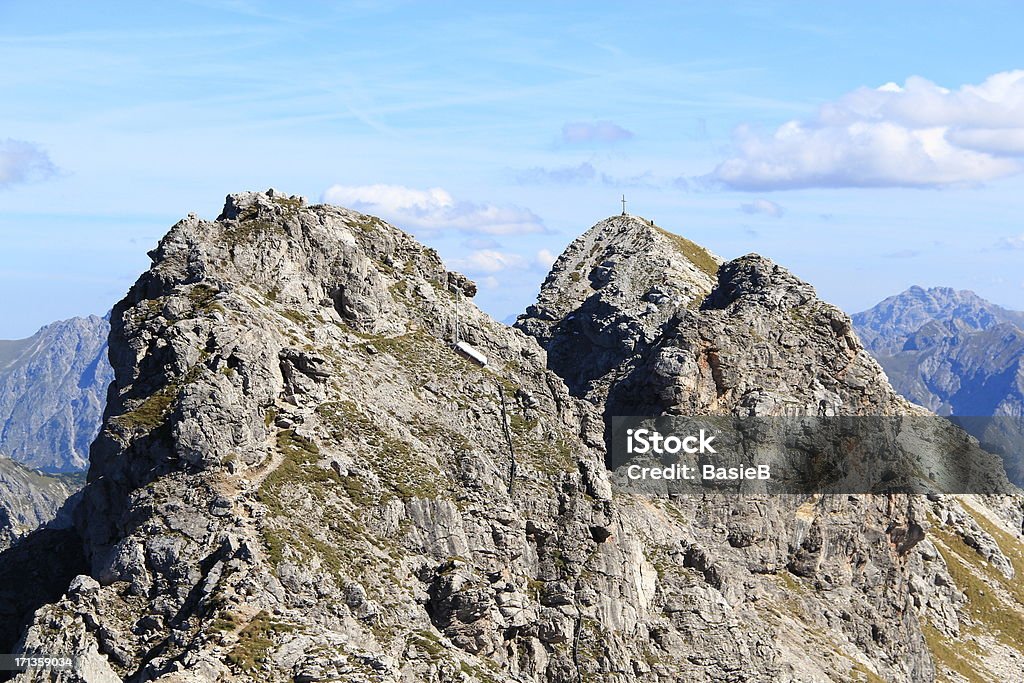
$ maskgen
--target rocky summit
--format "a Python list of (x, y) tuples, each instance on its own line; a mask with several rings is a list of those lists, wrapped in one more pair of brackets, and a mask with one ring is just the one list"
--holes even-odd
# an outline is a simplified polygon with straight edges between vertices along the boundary
[[(65, 681), (361, 681), (502, 682), (1014, 680), (1024, 660), (1022, 508), (1019, 496), (642, 496), (615, 491), (605, 466), (605, 418), (612, 414), (664, 413), (897, 415), (923, 412), (897, 396), (842, 314), (784, 269), (755, 254), (724, 263), (709, 252), (640, 218), (621, 216), (601, 222), (568, 247), (516, 329), (495, 322), (471, 304), (475, 286), (408, 235), (376, 218), (271, 192), (232, 194), (214, 222), (191, 215), (174, 226), (151, 254), (153, 262), (111, 314), (110, 357), (115, 377), (75, 521), (43, 582), (32, 582), (34, 554), (47, 539), (28, 537), (0, 555), (0, 577), (26, 594), (1, 593), (0, 650), (78, 656), (77, 671), (52, 674)], [(454, 351), (455, 324), (472, 353)]]

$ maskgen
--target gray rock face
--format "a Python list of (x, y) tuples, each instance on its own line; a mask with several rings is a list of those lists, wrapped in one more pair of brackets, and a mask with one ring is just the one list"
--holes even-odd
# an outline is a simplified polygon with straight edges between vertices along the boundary
[(609, 414), (636, 415), (729, 413), (747, 415), (826, 415), (849, 414), (892, 415), (911, 408), (893, 392), (878, 365), (857, 341), (848, 317), (838, 309), (818, 299), (813, 288), (762, 256), (749, 255), (724, 264), (719, 271), (716, 287), (698, 308), (678, 311), (651, 349), (632, 363), (633, 371), (613, 389), (606, 407)]
[(108, 322), (96, 315), (53, 323), (43, 328), (28, 340), (0, 341), (0, 452), (30, 467), (50, 472), (84, 471), (88, 463), (89, 447), (98, 432), (112, 372), (107, 359)]
[[(718, 263), (704, 252), (669, 252), (679, 242), (632, 218), (606, 220), (560, 259), (535, 310), (519, 323), (553, 349), (573, 338), (597, 370), (574, 364), (567, 347), (549, 356), (535, 338), (491, 320), (472, 305), (473, 283), (445, 270), (436, 253), (379, 219), (271, 193), (231, 195), (219, 220), (184, 219), (152, 251), (153, 265), (112, 312), (111, 353), (115, 381), (76, 520), (86, 567), (56, 596), (38, 600), (34, 613), (18, 622), (19, 640), (0, 649), (80, 654), (89, 665), (57, 680), (546, 682), (727, 681), (933, 680), (970, 638), (973, 669), (1009, 679), (1021, 647), (991, 632), (1009, 633), (1022, 608), (1010, 578), (1021, 569), (1021, 508), (1015, 499), (931, 500), (896, 496), (647, 498), (613, 492), (604, 463), (603, 413), (613, 399), (713, 411), (776, 410), (788, 402), (861, 414), (904, 407), (848, 330), (849, 321), (785, 271), (756, 256), (728, 263), (716, 281), (693, 262)], [(484, 368), (449, 347), (457, 304), (462, 338), (489, 357)], [(33, 538), (0, 555), (0, 576), (16, 576)], [(619, 275), (644, 258), (674, 274), (661, 284), (649, 268)], [(670, 364), (698, 372), (691, 387)], [(584, 307), (593, 320), (569, 319)], [(548, 364), (565, 372), (573, 393)]]
[(63, 516), (57, 521), (58, 511), (78, 487), (69, 478), (49, 476), (30, 470), (7, 458), (0, 456), (0, 551), (7, 548), (32, 531), (51, 522), (56, 527), (68, 526), (71, 520)]

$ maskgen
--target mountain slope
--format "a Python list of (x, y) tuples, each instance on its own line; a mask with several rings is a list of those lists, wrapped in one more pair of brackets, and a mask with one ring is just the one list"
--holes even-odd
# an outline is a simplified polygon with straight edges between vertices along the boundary
[[(848, 331), (849, 321), (785, 271), (755, 256), (708, 268), (685, 304), (658, 307), (656, 326), (619, 314), (651, 289), (620, 282), (621, 297), (607, 297), (587, 329), (618, 328), (612, 339), (640, 342), (592, 345), (602, 372), (570, 378), (575, 398), (534, 338), (495, 322), (471, 304), (474, 284), (444, 268), (437, 254), (378, 218), (269, 193), (231, 195), (216, 222), (191, 216), (175, 225), (151, 254), (154, 263), (112, 312), (111, 359), (116, 377), (75, 523), (87, 569), (54, 598), (43, 593), (3, 613), (24, 614), (19, 645), (9, 635), (0, 650), (77, 653), (83, 668), (62, 680), (261, 681), (722, 681), (934, 680), (936, 668), (959, 666), (952, 655), (977, 623), (982, 632), (970, 655), (984, 671), (1002, 674), (1016, 652), (1020, 605), (1005, 578), (1016, 566), (1022, 512), (1013, 499), (979, 498), (969, 511), (954, 499), (887, 496), (653, 498), (614, 492), (604, 466), (604, 412), (613, 396), (624, 404), (654, 388), (658, 407), (694, 405), (705, 411), (773, 410), (788, 400), (858, 413), (905, 407)], [(694, 278), (692, 251), (670, 252), (672, 242), (627, 224), (618, 264), (635, 263), (634, 239)], [(490, 360), (483, 368), (453, 351), (449, 343), (457, 304), (462, 337)], [(16, 577), (32, 538), (0, 555), (0, 577)], [(567, 271), (565, 318), (592, 298)], [(987, 596), (986, 610), (968, 611), (958, 581)], [(1010, 645), (984, 634), (997, 616)], [(592, 234), (595, 253), (613, 245)], [(72, 562), (50, 582), (80, 569)]]
[(70, 479), (44, 475), (26, 468), (7, 458), (0, 456), (0, 550), (5, 549), (22, 537), (55, 519), (61, 507), (77, 488)]
[(875, 355), (896, 389), (906, 398), (939, 414), (993, 419), (971, 419), (963, 422), (965, 428), (995, 451), (1003, 454), (1006, 471), (1016, 484), (1024, 486), (1024, 468), (1019, 447), (1024, 435), (1024, 313), (1009, 311), (985, 301), (971, 292), (940, 288), (925, 290), (915, 287), (853, 317), (859, 334), (874, 341)]
[(51, 472), (82, 470), (87, 466), (89, 447), (98, 431), (112, 373), (106, 357), (108, 324), (102, 317), (90, 316), (51, 323), (26, 340), (0, 342), (0, 451), (30, 467)]

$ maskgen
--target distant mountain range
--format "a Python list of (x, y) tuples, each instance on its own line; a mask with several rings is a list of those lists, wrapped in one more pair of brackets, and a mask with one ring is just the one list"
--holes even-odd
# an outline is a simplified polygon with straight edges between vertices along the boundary
[(0, 340), (0, 452), (29, 467), (49, 472), (81, 471), (87, 468), (89, 448), (98, 431), (106, 399), (106, 392), (113, 375), (107, 357), (107, 339), (110, 323), (95, 315), (56, 322), (42, 328), (30, 338), (11, 341)]
[(1024, 467), (1020, 456), (1024, 445), (1024, 313), (1005, 309), (989, 302), (972, 292), (941, 288), (924, 289), (915, 286), (900, 294), (886, 299), (871, 309), (852, 316), (856, 331), (867, 348), (884, 368), (894, 388), (906, 398), (942, 415), (959, 417), (958, 423), (982, 442), (986, 449), (1003, 457), (1008, 476), (1019, 485), (1024, 485)]
[(883, 367), (895, 388), (908, 399), (942, 415), (978, 416), (1024, 416), (1024, 312), (1011, 311), (991, 303), (972, 292), (940, 287), (927, 289), (915, 286), (898, 295), (886, 299), (874, 307), (852, 317), (858, 336)]

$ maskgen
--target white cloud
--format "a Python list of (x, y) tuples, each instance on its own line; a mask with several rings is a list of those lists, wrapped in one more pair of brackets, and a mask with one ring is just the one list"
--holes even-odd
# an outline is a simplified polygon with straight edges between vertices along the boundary
[(782, 206), (772, 201), (764, 199), (756, 199), (751, 202), (741, 204), (739, 209), (743, 212), (749, 214), (762, 214), (777, 218), (780, 218), (785, 212)]
[(466, 257), (451, 260), (451, 266), (457, 270), (474, 276), (485, 275), (492, 276), (499, 273), (513, 271), (542, 270), (546, 272), (554, 262), (556, 258), (548, 249), (540, 249), (533, 258), (527, 258), (519, 254), (493, 249), (478, 249), (470, 252)]
[(524, 269), (530, 267), (528, 260), (517, 254), (490, 249), (472, 251), (467, 257), (452, 260), (452, 265), (458, 270), (471, 274), (493, 274), (512, 269)]
[(1024, 234), (1019, 234), (1021, 235), (1005, 237), (998, 241), (996, 247), (1000, 248), (1017, 250), (1024, 249)]
[(595, 121), (593, 122), (570, 122), (563, 125), (562, 130), (562, 141), (568, 144), (611, 143), (630, 139), (635, 136), (632, 132), (610, 121)]
[(46, 179), (57, 173), (57, 168), (52, 162), (46, 152), (33, 143), (10, 139), (0, 141), (0, 189), (8, 187), (12, 185)]
[(814, 119), (789, 121), (767, 136), (741, 125), (734, 135), (736, 154), (719, 165), (711, 176), (728, 186), (743, 190), (773, 190), (815, 187), (936, 187), (977, 183), (1022, 172), (1024, 152), (1024, 70), (996, 73), (978, 85), (964, 85), (954, 92), (919, 77), (910, 77), (903, 87), (890, 82), (876, 89), (861, 88), (821, 107)]
[(424, 233), (452, 230), (468, 233), (498, 235), (537, 233), (546, 231), (542, 220), (530, 210), (519, 207), (476, 203), (456, 200), (450, 193), (441, 188), (418, 189), (395, 185), (378, 184), (363, 186), (333, 185), (323, 193), (323, 201), (380, 216), (403, 228)]

